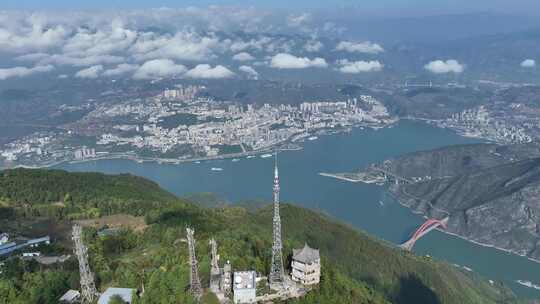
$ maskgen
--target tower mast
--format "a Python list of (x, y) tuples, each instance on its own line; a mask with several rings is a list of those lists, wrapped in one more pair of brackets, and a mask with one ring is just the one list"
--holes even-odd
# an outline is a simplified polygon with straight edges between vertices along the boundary
[(88, 261), (88, 257), (87, 248), (84, 244), (82, 238), (82, 227), (78, 224), (73, 225), (72, 236), (75, 246), (74, 250), (78, 260), (80, 276), (81, 296), (81, 302), (84, 304), (93, 303), (94, 299), (99, 295), (95, 286), (93, 273), (91, 272)]
[(190, 278), (190, 291), (198, 303), (202, 296), (202, 289), (199, 277), (198, 270), (198, 263), (196, 257), (195, 250), (195, 246), (194, 229), (190, 228), (186, 228), (186, 233), (188, 242), (188, 246), (190, 262), (191, 269)]
[(273, 206), (274, 210), (273, 221), (273, 235), (272, 258), (271, 271), (269, 277), (270, 285), (272, 286), (281, 285), (284, 281), (284, 272), (282, 252), (281, 227), (279, 194), (280, 192), (279, 179), (279, 175), (277, 161), (277, 151), (275, 157), (274, 177), (273, 192)]

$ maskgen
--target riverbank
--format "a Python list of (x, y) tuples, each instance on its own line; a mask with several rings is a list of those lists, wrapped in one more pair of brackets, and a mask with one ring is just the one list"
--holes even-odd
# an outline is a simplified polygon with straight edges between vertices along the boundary
[[(333, 136), (321, 136), (316, 140), (303, 142), (303, 152), (281, 152), (279, 159), (282, 201), (292, 202), (303, 207), (319, 210), (356, 228), (378, 237), (392, 244), (399, 244), (423, 222), (422, 217), (394, 202), (382, 187), (374, 187), (364, 183), (337, 182), (326, 177), (321, 177), (320, 172), (330, 173), (345, 172), (351, 168), (363, 168), (390, 158), (420, 150), (429, 150), (450, 145), (468, 144), (477, 142), (421, 122), (402, 121), (393, 127), (380, 130), (354, 128), (351, 133), (344, 133)], [(61, 165), (58, 169), (80, 172), (102, 172), (108, 174), (129, 173), (149, 178), (171, 192), (181, 197), (188, 196), (192, 193), (210, 192), (224, 200), (232, 202), (272, 201), (273, 163), (271, 158), (251, 157), (237, 162), (228, 161), (192, 163), (181, 165), (160, 165), (155, 162), (138, 163), (125, 160), (108, 160), (86, 163)], [(431, 233), (416, 244), (415, 251), (421, 255), (429, 255), (436, 259), (468, 266), (484, 277), (506, 283), (519, 295), (534, 298), (540, 297), (540, 292), (514, 283), (518, 279), (525, 279), (534, 282), (540, 282), (540, 265), (516, 255), (474, 244), (466, 240), (441, 233)], [(212, 166), (223, 168), (223, 172), (217, 173), (211, 170)], [(385, 203), (380, 205), (382, 199)]]
[[(526, 255), (504, 248), (496, 246), (492, 244), (483, 243), (479, 241), (464, 236), (444, 229), (437, 228), (436, 230), (449, 235), (459, 238), (480, 246), (484, 247), (491, 248), (515, 255), (526, 258), (531, 261), (536, 263), (540, 263), (540, 260), (532, 258)], [(388, 194), (399, 204), (404, 207), (408, 209), (412, 212), (416, 214), (422, 215), (423, 218), (428, 219), (428, 217), (422, 212), (412, 209), (407, 205), (402, 202), (391, 192), (387, 191)]]
[(0, 170), (12, 168), (25, 168), (32, 169), (49, 168), (68, 163), (73, 164), (105, 160), (126, 159), (140, 163), (147, 162), (156, 162), (160, 164), (176, 164), (235, 158), (258, 155), (272, 152), (276, 150), (285, 151), (293, 151), (302, 150), (301, 143), (311, 136), (323, 136), (334, 135), (344, 133), (349, 133), (355, 128), (362, 129), (366, 128), (378, 130), (390, 127), (399, 122), (398, 117), (380, 125), (369, 123), (360, 123), (356, 125), (335, 128), (321, 129), (309, 132), (293, 135), (283, 140), (269, 143), (269, 144), (256, 150), (237, 153), (224, 154), (212, 156), (184, 158), (172, 158), (150, 157), (145, 157), (138, 155), (134, 152), (117, 153), (103, 152), (106, 153), (92, 158), (77, 160), (69, 159), (32, 165), (18, 164), (12, 165), (8, 165), (0, 160)]
[[(513, 254), (522, 257), (526, 258), (533, 262), (540, 263), (540, 260), (532, 258), (528, 256), (512, 250), (496, 246), (491, 244), (483, 243), (478, 241), (443, 229), (437, 228), (436, 230), (444, 233), (467, 241), (483, 247), (493, 248), (504, 252)], [(354, 183), (359, 183), (374, 184), (372, 183), (366, 182), (360, 179), (355, 179), (344, 177), (342, 173), (333, 174), (329, 173), (325, 173), (322, 172), (318, 175)], [(407, 205), (402, 202), (391, 192), (387, 191), (388, 194), (397, 202), (402, 206), (408, 209), (415, 214), (421, 215), (423, 218), (428, 219), (428, 217), (422, 212), (412, 209)]]

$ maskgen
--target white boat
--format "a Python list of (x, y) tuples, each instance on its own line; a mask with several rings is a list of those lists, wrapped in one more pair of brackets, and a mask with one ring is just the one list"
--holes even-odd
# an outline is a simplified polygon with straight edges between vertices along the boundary
[(250, 155), (245, 158), (249, 159), (253, 158), (256, 156), (252, 155)]
[(211, 170), (214, 171), (223, 171), (223, 168), (216, 167), (212, 167)]
[(382, 206), (384, 206), (384, 204), (380, 199), (379, 204)]
[(202, 162), (198, 161), (195, 161), (195, 164), (200, 164)]
[(232, 162), (237, 162), (240, 160), (236, 158), (234, 158), (233, 160), (232, 158)]
[(259, 157), (263, 158), (267, 158), (272, 157), (272, 154), (264, 154)]
[(318, 137), (316, 136), (312, 136), (307, 139), (311, 141), (318, 139)]

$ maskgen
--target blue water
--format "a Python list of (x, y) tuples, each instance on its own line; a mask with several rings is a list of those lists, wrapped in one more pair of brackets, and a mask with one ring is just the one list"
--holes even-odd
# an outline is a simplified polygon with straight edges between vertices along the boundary
[[(364, 231), (394, 243), (402, 243), (422, 222), (422, 218), (392, 200), (381, 186), (352, 183), (318, 175), (319, 172), (348, 172), (372, 163), (405, 153), (455, 144), (473, 143), (478, 140), (461, 137), (447, 130), (440, 129), (420, 122), (402, 121), (394, 127), (375, 131), (355, 129), (350, 133), (319, 137), (318, 141), (306, 141), (303, 151), (283, 151), (279, 156), (279, 163), (281, 186), (281, 201), (321, 210)], [(199, 164), (189, 163), (179, 165), (135, 162), (126, 160), (106, 160), (74, 164), (63, 164), (61, 168), (73, 171), (95, 171), (107, 173), (130, 173), (146, 177), (157, 182), (166, 189), (178, 195), (197, 192), (212, 192), (230, 201), (251, 200), (271, 200), (272, 191), (273, 159), (256, 157), (251, 159), (243, 158), (237, 162), (226, 160), (205, 161)], [(540, 284), (540, 264), (521, 257), (490, 248), (479, 246), (458, 238), (434, 231), (416, 243), (414, 251), (420, 254), (428, 254), (434, 257), (471, 268), (488, 279), (503, 281), (519, 295), (540, 298), (540, 291), (524, 287), (513, 282), (518, 279), (527, 280)], [(221, 167), (224, 171), (212, 171), (211, 167)]]

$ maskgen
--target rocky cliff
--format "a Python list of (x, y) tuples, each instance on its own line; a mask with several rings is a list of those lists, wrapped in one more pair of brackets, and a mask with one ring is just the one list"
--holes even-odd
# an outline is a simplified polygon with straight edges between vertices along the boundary
[(442, 218), (449, 215), (448, 231), (478, 242), (505, 249), (540, 260), (540, 154), (537, 145), (503, 146), (481, 144), (448, 147), (431, 151), (418, 152), (387, 161), (379, 165), (399, 176), (411, 178), (423, 177), (421, 181), (409, 184), (391, 185), (390, 190), (401, 203), (430, 217)]

